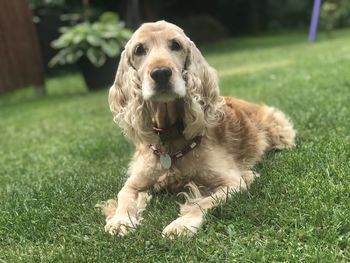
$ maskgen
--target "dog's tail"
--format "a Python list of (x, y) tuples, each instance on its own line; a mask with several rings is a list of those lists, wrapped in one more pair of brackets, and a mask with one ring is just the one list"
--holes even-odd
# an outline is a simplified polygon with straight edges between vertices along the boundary
[(289, 118), (282, 112), (272, 107), (265, 106), (265, 115), (263, 123), (266, 129), (267, 137), (268, 135), (269, 147), (271, 149), (289, 149), (295, 146), (295, 140), (296, 132), (293, 127), (293, 125)]

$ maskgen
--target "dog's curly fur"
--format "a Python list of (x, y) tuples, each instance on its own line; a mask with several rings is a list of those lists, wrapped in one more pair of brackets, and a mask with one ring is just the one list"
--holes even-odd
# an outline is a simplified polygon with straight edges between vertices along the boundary
[[(109, 233), (123, 235), (136, 228), (142, 218), (142, 213), (150, 197), (147, 193), (151, 188), (160, 189), (164, 187), (175, 189), (188, 186), (191, 192), (185, 195), (188, 201), (181, 207), (181, 215), (163, 230), (164, 236), (193, 235), (202, 224), (205, 212), (227, 198), (229, 194), (246, 189), (253, 181), (256, 175), (251, 170), (254, 164), (259, 161), (264, 152), (270, 149), (281, 149), (293, 147), (295, 134), (291, 123), (283, 113), (272, 107), (251, 103), (231, 97), (222, 97), (219, 93), (217, 76), (214, 70), (210, 67), (194, 44), (179, 27), (164, 21), (143, 24), (134, 34), (123, 51), (114, 84), (110, 89), (109, 102), (115, 121), (136, 145), (136, 151), (129, 167), (129, 177), (118, 195), (118, 203), (109, 201), (105, 207), (107, 218), (106, 229)], [(165, 169), (160, 165), (159, 158), (149, 149), (148, 144), (154, 144), (164, 152), (173, 153), (180, 150), (198, 135), (203, 136), (202, 141), (197, 147), (182, 158), (174, 161), (170, 169)], [(178, 121), (182, 121), (184, 125), (183, 137), (163, 144), (153, 130), (153, 126), (164, 128), (171, 126)], [(160, 90), (150, 75), (153, 69), (164, 66), (171, 69), (172, 74), (166, 87)]]

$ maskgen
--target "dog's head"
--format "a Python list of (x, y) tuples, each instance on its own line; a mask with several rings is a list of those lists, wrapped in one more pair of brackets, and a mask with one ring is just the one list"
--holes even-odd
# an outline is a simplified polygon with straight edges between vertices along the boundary
[(193, 42), (184, 34), (183, 30), (173, 24), (162, 21), (154, 23), (145, 23), (135, 32), (122, 53), (114, 85), (110, 88), (109, 99), (110, 107), (117, 122), (131, 138), (145, 142), (147, 137), (153, 136), (151, 120), (146, 102), (168, 102), (183, 98), (185, 106), (183, 120), (185, 127), (184, 135), (189, 138), (205, 132), (206, 128), (217, 122), (218, 116), (222, 111), (223, 100), (219, 95), (216, 73), (207, 63)]

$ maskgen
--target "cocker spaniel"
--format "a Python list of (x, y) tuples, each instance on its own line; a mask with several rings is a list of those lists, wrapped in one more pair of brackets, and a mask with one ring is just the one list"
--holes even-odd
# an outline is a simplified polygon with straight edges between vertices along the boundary
[(180, 208), (180, 216), (163, 229), (163, 236), (192, 235), (203, 225), (205, 212), (226, 200), (230, 194), (247, 189), (257, 175), (251, 169), (268, 149), (283, 149), (293, 147), (295, 134), (291, 123), (281, 111), (265, 105), (258, 105), (234, 98), (220, 96), (216, 72), (208, 64), (195, 45), (184, 33), (182, 29), (173, 24), (163, 21), (152, 23), (145, 23), (135, 32), (122, 53), (114, 84), (109, 90), (109, 104), (115, 121), (136, 146), (136, 151), (128, 169), (129, 177), (118, 194), (117, 201), (107, 201), (103, 208), (107, 216), (105, 230), (111, 234), (124, 235), (137, 227), (142, 219), (142, 213), (151, 197), (148, 190), (165, 188), (176, 189), (187, 186), (190, 193), (184, 193), (186, 201)]

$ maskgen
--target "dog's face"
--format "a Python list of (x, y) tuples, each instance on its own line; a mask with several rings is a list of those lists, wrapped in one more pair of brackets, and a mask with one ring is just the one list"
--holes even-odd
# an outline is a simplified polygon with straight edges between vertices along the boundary
[(109, 104), (115, 120), (122, 128), (127, 135), (136, 141), (149, 141), (155, 136), (152, 129), (153, 117), (150, 108), (155, 105), (171, 102), (177, 99), (181, 102), (183, 115), (181, 117), (185, 127), (183, 134), (187, 138), (192, 138), (197, 135), (205, 132), (207, 128), (215, 125), (222, 115), (224, 102), (223, 98), (219, 96), (219, 92), (216, 73), (208, 64), (193, 42), (185, 35), (182, 29), (173, 24), (163, 21), (143, 24), (132, 36), (122, 53), (114, 83), (109, 92)]
[(180, 97), (184, 97), (186, 93), (185, 81), (182, 74), (185, 67), (189, 43), (188, 39), (184, 34), (182, 30), (176, 26), (162, 21), (155, 23), (147, 23), (143, 25), (136, 31), (127, 47), (130, 57), (130, 63), (136, 70), (141, 81), (142, 95), (144, 100), (165, 101), (170, 101)]

